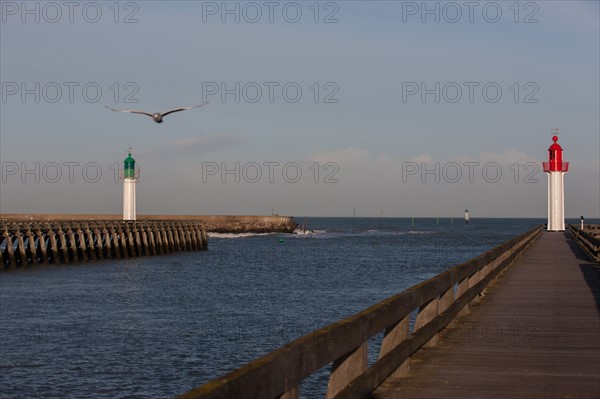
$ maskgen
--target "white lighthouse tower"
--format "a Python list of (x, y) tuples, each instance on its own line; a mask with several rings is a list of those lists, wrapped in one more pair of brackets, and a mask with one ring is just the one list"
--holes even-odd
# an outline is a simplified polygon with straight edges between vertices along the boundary
[(559, 138), (555, 135), (552, 137), (553, 143), (549, 148), (549, 157), (548, 162), (543, 162), (543, 169), (548, 175), (548, 214), (547, 231), (565, 231), (564, 202), (564, 174), (568, 172), (569, 163), (562, 160), (563, 149), (557, 142)]
[(136, 220), (136, 185), (138, 178), (135, 167), (135, 161), (131, 156), (131, 152), (129, 152), (127, 157), (124, 161), (123, 180), (124, 184), (123, 189), (123, 220)]

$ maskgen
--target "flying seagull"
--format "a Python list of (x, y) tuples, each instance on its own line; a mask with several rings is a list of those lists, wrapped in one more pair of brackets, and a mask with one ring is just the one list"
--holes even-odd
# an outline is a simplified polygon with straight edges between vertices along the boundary
[(181, 107), (169, 110), (161, 113), (157, 112), (153, 113), (148, 112), (139, 110), (122, 110), (116, 109), (106, 106), (105, 107), (110, 110), (115, 112), (119, 112), (134, 113), (147, 115), (151, 117), (157, 123), (162, 123), (164, 117), (172, 113), (195, 108), (198, 108), (209, 103), (205, 103), (195, 106)]

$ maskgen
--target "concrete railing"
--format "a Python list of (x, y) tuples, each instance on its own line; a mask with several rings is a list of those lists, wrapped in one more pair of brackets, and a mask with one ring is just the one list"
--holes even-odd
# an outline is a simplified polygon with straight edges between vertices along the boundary
[(592, 233), (598, 231), (597, 229), (591, 230), (583, 230), (576, 226), (571, 224), (568, 227), (573, 234), (575, 238), (578, 243), (596, 262), (600, 262), (600, 240), (597, 236)]
[[(302, 379), (332, 363), (326, 398), (365, 398), (393, 373), (401, 374), (406, 371), (410, 357), (422, 347), (435, 344), (441, 331), (520, 253), (542, 232), (541, 225), (467, 262), (463, 263), (381, 302), (355, 315), (302, 337), (230, 373), (183, 394), (180, 398), (287, 398), (298, 398)], [(381, 332), (384, 333), (378, 359), (372, 366), (368, 367), (368, 340)], [(412, 329), (410, 320), (413, 312), (418, 312)]]

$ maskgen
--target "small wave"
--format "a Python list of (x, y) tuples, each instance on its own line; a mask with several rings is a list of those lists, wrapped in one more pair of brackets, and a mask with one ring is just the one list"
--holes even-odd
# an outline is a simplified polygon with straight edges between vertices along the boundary
[(296, 228), (293, 233), (217, 233), (211, 232), (207, 234), (211, 238), (216, 238), (229, 239), (253, 237), (258, 236), (281, 235), (292, 237), (298, 237), (329, 238), (352, 237), (393, 236), (409, 234), (416, 235), (420, 235), (433, 234), (433, 231), (420, 231), (416, 230), (406, 231), (384, 231), (373, 229), (353, 232), (349, 231), (310, 230), (305, 230), (301, 228)]
[(323, 234), (327, 232), (326, 230), (305, 230), (302, 228), (296, 228), (293, 233), (293, 234), (302, 236), (305, 235), (314, 235)]
[(266, 236), (271, 235), (277, 233), (218, 233), (210, 232), (208, 233), (207, 233), (209, 238), (219, 238), (228, 239), (241, 238), (259, 236)]

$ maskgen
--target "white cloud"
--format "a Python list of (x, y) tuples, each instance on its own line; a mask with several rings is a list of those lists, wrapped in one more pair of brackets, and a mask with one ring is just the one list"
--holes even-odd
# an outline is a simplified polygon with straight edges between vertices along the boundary
[(145, 150), (139, 151), (141, 155), (154, 155), (158, 154), (165, 155), (170, 155), (175, 154), (179, 157), (194, 156), (211, 152), (222, 150), (244, 144), (247, 140), (233, 136), (196, 136), (194, 137), (185, 137), (168, 140), (155, 147)]
[(411, 159), (412, 162), (421, 163), (423, 162), (428, 163), (432, 162), (433, 159), (432, 159), (431, 155), (427, 154), (421, 154), (423, 155), (418, 155), (412, 158)]
[(476, 157), (461, 155), (453, 158), (452, 161), (457, 162), (480, 162), (482, 163), (495, 162), (502, 165), (510, 165), (516, 163), (523, 164), (531, 162), (538, 163), (544, 161), (520, 151), (511, 148), (501, 152), (496, 153), (487, 151), (482, 152)]
[(340, 148), (329, 151), (317, 151), (308, 158), (312, 161), (324, 163), (329, 162), (335, 162), (341, 165), (346, 165), (354, 163), (366, 162), (372, 160), (372, 156), (368, 150), (364, 149), (348, 147), (349, 148)]

